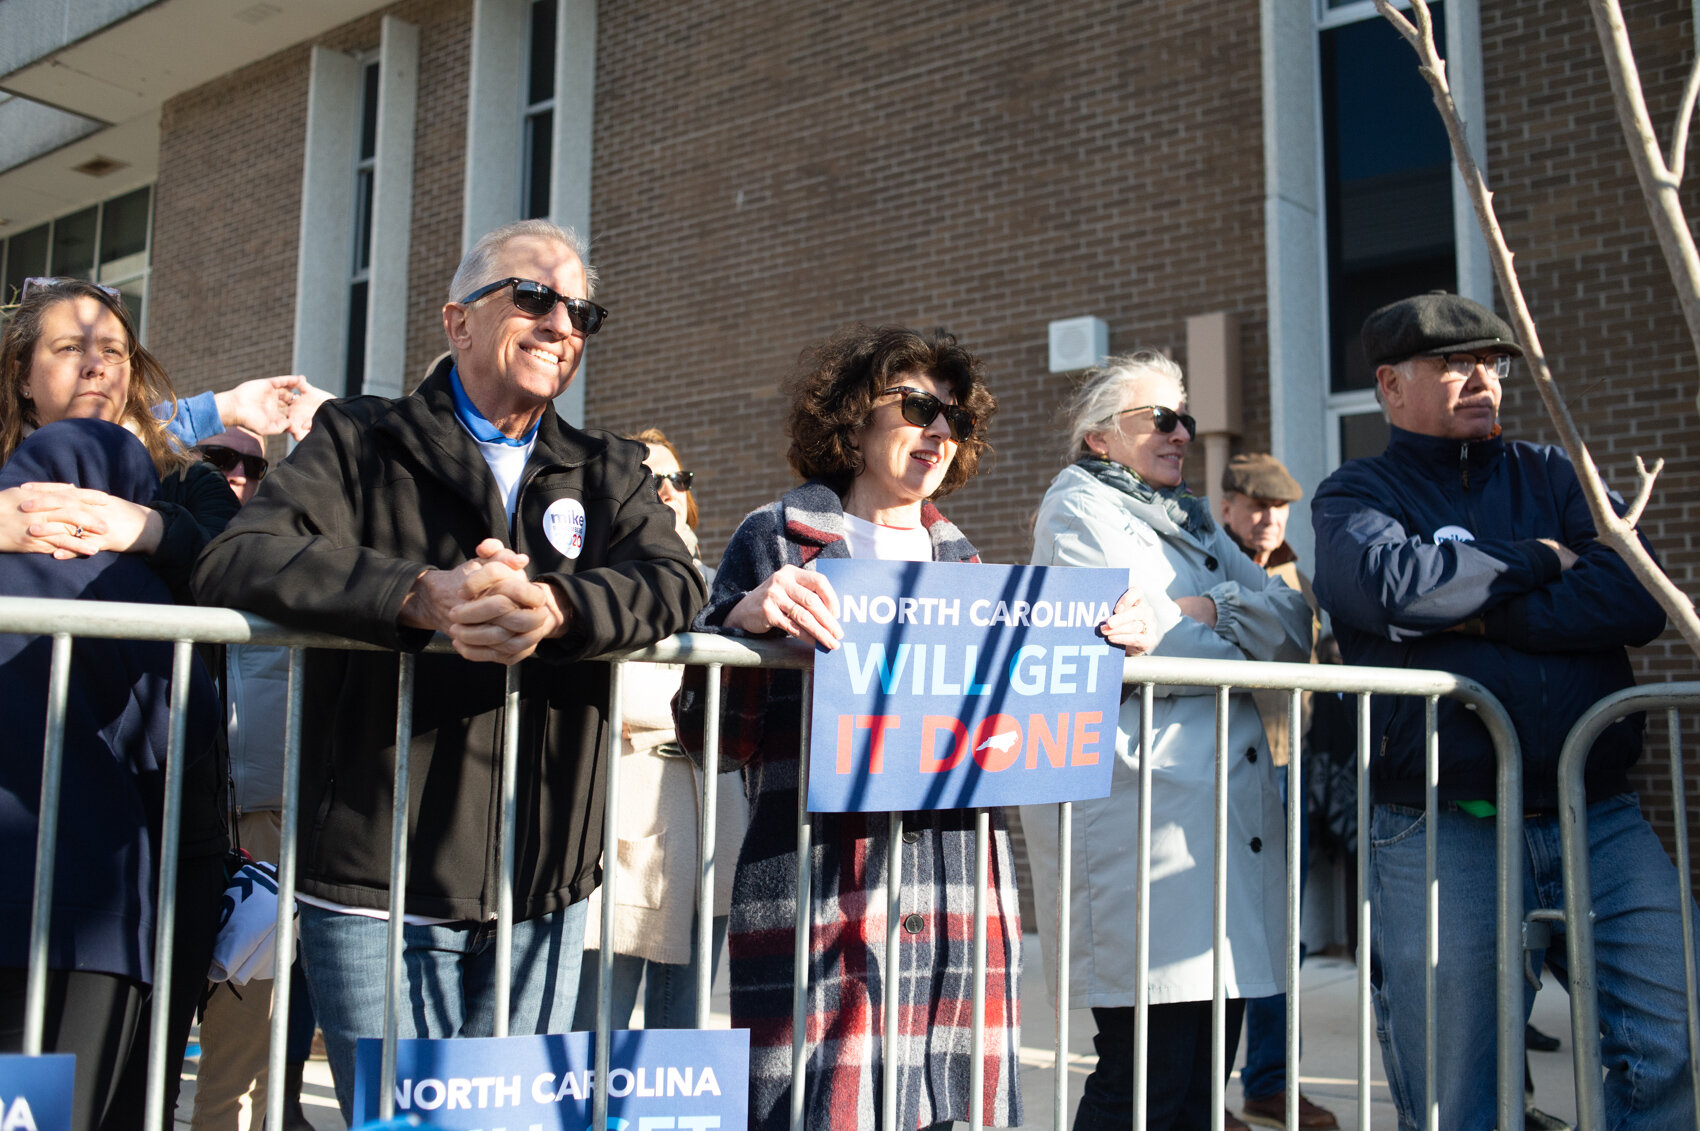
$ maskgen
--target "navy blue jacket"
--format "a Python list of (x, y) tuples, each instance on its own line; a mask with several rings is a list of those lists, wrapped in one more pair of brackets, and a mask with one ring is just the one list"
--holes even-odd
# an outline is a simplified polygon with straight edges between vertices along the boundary
[[(167, 746), (172, 647), (169, 643), (78, 638), (72, 644), (63, 757), (62, 788), (48, 962), (54, 969), (103, 971), (152, 982), (154, 920)], [(0, 967), (27, 964), (51, 639), (0, 633), (0, 860)], [(160, 479), (143, 445), (115, 423), (78, 419), (50, 424), (25, 439), (0, 471), (0, 489), (31, 481), (71, 482), (145, 505), (160, 492)], [(0, 593), (14, 596), (172, 604), (168, 584), (142, 555), (105, 552), (63, 561), (35, 553), (0, 554)], [(193, 668), (186, 731), (185, 856), (202, 840), (191, 820), (208, 808), (217, 833), (223, 816), (195, 792), (204, 785), (218, 716), (210, 681), (198, 662)]]
[[(1645, 644), (1664, 630), (1665, 614), (1616, 553), (1598, 541), (1574, 468), (1561, 449), (1493, 438), (1469, 444), (1395, 429), (1382, 456), (1347, 462), (1322, 483), (1311, 502), (1316, 542), (1315, 593), (1330, 615), (1346, 664), (1446, 670), (1478, 680), (1507, 707), (1522, 746), (1526, 808), (1549, 808), (1557, 803), (1556, 764), (1562, 741), (1578, 717), (1598, 698), (1634, 683), (1624, 646)], [(1378, 697), (1372, 702), (1373, 786), (1377, 803), (1423, 804), (1423, 703), (1417, 698)], [(1441, 798), (1493, 800), (1496, 790), (1495, 755), (1485, 726), (1458, 702), (1440, 700)], [(1643, 720), (1638, 714), (1605, 730), (1591, 751), (1586, 780), (1590, 798), (1627, 790), (1626, 770), (1639, 758)], [(1543, 538), (1568, 546), (1580, 559), (1566, 572)]]

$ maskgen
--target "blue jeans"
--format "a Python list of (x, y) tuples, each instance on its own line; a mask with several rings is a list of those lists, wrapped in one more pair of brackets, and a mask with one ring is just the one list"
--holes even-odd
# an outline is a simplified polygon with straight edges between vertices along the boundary
[[(610, 991), (612, 998), (612, 1029), (626, 1029), (635, 1007), (640, 980), (645, 986), (645, 1027), (653, 1029), (691, 1029), (696, 1027), (697, 970), (693, 945), (693, 961), (680, 964), (653, 963), (637, 956), (615, 953)], [(582, 965), (579, 995), (573, 1022), (574, 1030), (595, 1030), (596, 1022), (599, 951), (587, 951)], [(727, 935), (729, 916), (716, 916), (712, 922), (712, 969), (717, 970)], [(694, 941), (696, 920), (693, 914), (692, 937)]]
[[(1622, 794), (1588, 805), (1588, 817), (1605, 1087), (1607, 1129), (1693, 1126), (1694, 1101), (1689, 1085), (1680, 913), (1695, 914), (1692, 897), (1680, 896), (1676, 870), (1641, 813), (1635, 794)], [(1492, 1128), (1496, 1124), (1495, 823), (1444, 807), (1439, 814), (1438, 879), (1440, 892), (1437, 1039), (1439, 1125), (1460, 1131)], [(1369, 866), (1373, 996), (1383, 1057), (1401, 1129), (1420, 1128), (1425, 1092), (1425, 818), (1421, 809), (1377, 804), (1372, 811)], [(1544, 816), (1525, 821), (1524, 908), (1564, 907), (1558, 817)], [(1558, 943), (1533, 957), (1536, 967), (1544, 960), (1562, 976), (1567, 960)], [(1534, 996), (1525, 994), (1524, 1022)]]
[[(1244, 1020), (1246, 1059), (1241, 1074), (1243, 1094), (1246, 1100), (1262, 1099), (1282, 1093), (1286, 1086), (1286, 993), (1247, 1000)], [(1299, 879), (1301, 907), (1308, 874), (1310, 839), (1309, 810), (1301, 821)], [(1279, 769), (1278, 780), (1284, 807), (1288, 802), (1288, 780), (1286, 767)], [(1285, 968), (1285, 953), (1281, 957), (1283, 979)], [(1303, 962), (1304, 948), (1301, 940), (1300, 953)], [(1234, 1059), (1230, 1048), (1228, 1060)]]
[[(301, 949), (313, 1006), (322, 1030), (343, 1116), (351, 1124), (356, 1038), (383, 1036), (388, 921), (301, 904), (299, 908)], [(495, 923), (405, 926), (403, 959), (406, 1002), (399, 1015), (399, 1036), (432, 1038), (493, 1036), (494, 1027)], [(563, 909), (514, 925), (509, 1033), (521, 1035), (568, 1031), (577, 995), (587, 901), (582, 900)]]

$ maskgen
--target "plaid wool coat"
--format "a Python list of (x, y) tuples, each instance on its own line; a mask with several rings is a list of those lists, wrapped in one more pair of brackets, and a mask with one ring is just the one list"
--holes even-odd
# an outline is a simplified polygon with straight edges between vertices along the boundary
[[(736, 868), (729, 935), (732, 1024), (751, 1030), (750, 1127), (768, 1131), (788, 1127), (791, 1099), (792, 996), (797, 872), (796, 828), (801, 677), (796, 671), (727, 668), (722, 704), (723, 767), (746, 766), (753, 798), (750, 824)], [(887, 815), (818, 813), (813, 819), (811, 927), (805, 1127), (851, 1131), (880, 1127), (884, 985), (891, 968), (886, 951)], [(969, 1118), (972, 981), (974, 811), (946, 810), (904, 814), (898, 1087), (900, 1128)], [(694, 628), (733, 633), (721, 623), (742, 597), (786, 563), (806, 568), (818, 557), (848, 557), (840, 498), (825, 484), (811, 481), (745, 518), (725, 552), (711, 598)], [(994, 809), (987, 926), (988, 954), (984, 1051), (984, 1111), (988, 1125), (1017, 1126), (1022, 1122), (1018, 1063), (1020, 932), (1012, 858), (1002, 812)], [(970, 543), (928, 502), (921, 513), (938, 561), (979, 561)], [(690, 668), (678, 701), (680, 734), (689, 749), (701, 750), (703, 668)]]

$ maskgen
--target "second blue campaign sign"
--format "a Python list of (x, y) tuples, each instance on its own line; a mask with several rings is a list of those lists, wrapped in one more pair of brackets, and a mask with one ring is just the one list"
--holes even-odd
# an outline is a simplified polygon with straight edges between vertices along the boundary
[(816, 650), (808, 808), (817, 812), (913, 810), (1047, 803), (1107, 796), (1110, 786), (1124, 654), (1096, 632), (1128, 585), (1125, 570), (841, 560), (817, 561), (839, 597), (844, 640), (835, 651)]

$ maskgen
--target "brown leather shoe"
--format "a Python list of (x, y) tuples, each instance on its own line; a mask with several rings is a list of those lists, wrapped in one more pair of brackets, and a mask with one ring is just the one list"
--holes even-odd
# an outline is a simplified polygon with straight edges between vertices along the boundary
[(1224, 1131), (1251, 1131), (1250, 1127), (1233, 1113), (1231, 1109), (1225, 1109)]
[[(1256, 1100), (1248, 1099), (1242, 1104), (1243, 1117), (1249, 1122), (1268, 1127), (1285, 1128), (1286, 1097), (1283, 1091)], [(1298, 1128), (1325, 1131), (1338, 1128), (1336, 1117), (1329, 1111), (1315, 1104), (1301, 1093), (1298, 1102)]]

